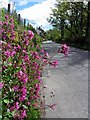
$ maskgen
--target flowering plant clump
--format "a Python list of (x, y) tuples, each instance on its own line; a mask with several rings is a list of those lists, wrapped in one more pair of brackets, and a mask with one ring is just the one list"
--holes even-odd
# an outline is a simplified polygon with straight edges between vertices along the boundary
[[(43, 101), (41, 99), (41, 91), (40, 87), (42, 84), (41, 76), (43, 68), (45, 65), (49, 64), (55, 67), (58, 63), (58, 61), (57, 60), (53, 61), (50, 61), (50, 59), (48, 53), (43, 50), (37, 52), (37, 47), (39, 50), (39, 45), (35, 46), (32, 39), (34, 38), (34, 34), (32, 31), (28, 30), (22, 30), (18, 31), (15, 27), (14, 20), (10, 15), (6, 15), (5, 18), (5, 20), (1, 21), (0, 22), (1, 27), (0, 30), (0, 35), (2, 35), (2, 41), (0, 41), (0, 43), (2, 46), (2, 79), (0, 83), (0, 91), (2, 88), (2, 119), (8, 118), (9, 119), (22, 120), (26, 119), (29, 120), (32, 118), (40, 118), (40, 117), (42, 113), (42, 108), (44, 109)], [(64, 53), (66, 55), (68, 52), (66, 45), (63, 45), (59, 51), (60, 53)], [(42, 51), (43, 55), (38, 54)], [(54, 106), (50, 106), (51, 108)]]

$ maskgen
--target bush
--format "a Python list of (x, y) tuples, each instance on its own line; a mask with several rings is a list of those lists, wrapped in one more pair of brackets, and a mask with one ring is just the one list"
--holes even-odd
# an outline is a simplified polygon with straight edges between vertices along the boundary
[[(41, 76), (43, 68), (48, 64), (55, 67), (58, 63), (58, 60), (52, 61), (51, 60), (47, 52), (46, 52), (40, 48), (42, 41), (38, 35), (35, 36), (33, 32), (30, 30), (19, 29), (22, 27), (18, 26), (17, 25), (11, 15), (6, 15), (4, 19), (0, 23), (1, 27), (0, 29), (0, 33), (2, 36), (2, 40), (0, 41), (0, 45), (2, 45), (2, 78), (0, 84), (0, 89), (2, 89), (2, 119), (6, 119), (8, 120), (13, 119), (17, 120), (16, 119), (24, 120), (23, 119), (31, 120), (30, 119), (40, 118), (43, 112), (44, 108), (44, 104), (41, 98), (41, 89), (42, 83)], [(68, 52), (68, 48), (66, 45), (62, 45), (62, 48), (57, 52), (64, 53), (66, 56)], [(42, 53), (42, 55), (38, 54), (41, 53)], [(33, 40), (37, 39), (36, 40), (36, 41)], [(38, 49), (38, 53), (37, 51)]]

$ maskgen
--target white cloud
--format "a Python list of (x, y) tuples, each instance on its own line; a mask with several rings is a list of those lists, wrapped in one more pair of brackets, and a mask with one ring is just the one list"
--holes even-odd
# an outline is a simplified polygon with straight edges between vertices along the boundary
[(9, 2), (11, 5), (11, 12), (13, 8), (13, 4), (11, 0), (0, 0), (0, 8), (4, 8), (3, 7), (7, 9), (8, 7)]
[(7, 8), (9, 1), (7, 0), (0, 0), (0, 8), (4, 7)]
[(47, 19), (52, 11), (51, 10), (51, 6), (53, 8), (56, 1), (57, 0), (47, 0), (43, 2), (35, 5), (29, 8), (27, 8), (21, 11), (19, 11), (19, 15), (20, 13), (22, 17), (28, 19), (32, 21), (35, 21), (36, 25), (35, 23), (36, 26), (41, 26), (41, 24), (44, 29), (45, 27), (46, 26), (50, 24), (47, 22)]
[(19, 6), (25, 5), (31, 0), (22, 0), (19, 2)]
[(18, 2), (19, 6), (27, 4), (29, 2), (38, 2), (38, 4), (36, 4), (33, 6), (29, 8), (27, 8), (23, 10), (18, 12), (19, 13), (21, 14), (22, 18), (25, 18), (31, 21), (33, 21), (32, 25), (33, 24), (36, 28), (36, 26), (41, 26), (41, 24), (43, 28), (48, 28), (48, 26), (50, 26), (48, 22), (47, 23), (47, 18), (48, 18), (51, 12), (51, 7), (54, 7), (54, 4), (56, 0), (0, 0), (0, 8), (4, 7), (7, 8), (9, 2), (11, 1), (11, 11), (13, 8), (12, 6), (14, 5), (12, 3), (17, 2)]

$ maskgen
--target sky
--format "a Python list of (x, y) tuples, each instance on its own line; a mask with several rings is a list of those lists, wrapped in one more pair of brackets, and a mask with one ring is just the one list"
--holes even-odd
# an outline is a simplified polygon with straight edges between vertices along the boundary
[[(48, 23), (47, 19), (50, 15), (52, 12), (51, 8), (54, 8), (54, 6), (56, 2), (56, 0), (0, 0), (0, 4), (2, 1), (4, 5), (5, 4), (6, 5), (5, 8), (7, 5), (6, 4), (10, 2), (12, 5), (12, 6), (14, 5), (16, 10), (18, 14), (21, 14), (21, 17), (29, 20), (29, 21), (34, 27), (38, 27), (40, 26), (45, 30), (51, 29), (53, 27), (49, 24), (51, 23)], [(13, 6), (12, 8), (14, 8)]]

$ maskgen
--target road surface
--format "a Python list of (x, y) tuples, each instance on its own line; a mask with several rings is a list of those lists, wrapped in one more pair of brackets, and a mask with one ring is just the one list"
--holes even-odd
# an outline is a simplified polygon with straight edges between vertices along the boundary
[[(45, 85), (47, 85), (47, 88), (44, 89), (45, 93), (45, 97), (46, 105), (55, 103), (56, 105), (54, 108), (54, 110), (49, 108), (47, 109), (46, 110), (46, 114), (45, 118), (88, 118), (88, 51), (86, 51), (71, 47), (70, 50), (68, 57), (62, 57), (64, 56), (60, 54), (56, 54), (53, 59), (58, 59), (59, 63), (59, 65), (54, 69), (50, 69), (52, 68), (47, 66), (45, 71), (43, 73), (43, 80)], [(50, 41), (43, 43), (43, 48), (48, 52), (51, 57), (55, 51), (60, 47), (60, 44), (57, 44)], [(52, 94), (54, 95), (56, 96), (52, 96)]]

